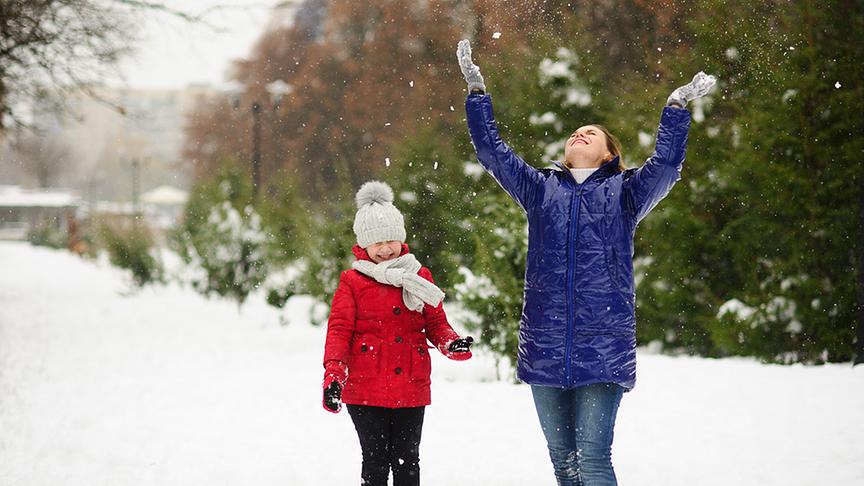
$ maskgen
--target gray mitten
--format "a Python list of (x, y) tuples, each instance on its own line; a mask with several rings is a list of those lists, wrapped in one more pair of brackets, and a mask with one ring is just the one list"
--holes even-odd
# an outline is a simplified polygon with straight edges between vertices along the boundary
[(479, 67), (473, 63), (470, 44), (467, 39), (463, 39), (458, 43), (457, 52), (457, 58), (459, 62), (460, 68), (467, 83), (469, 91), (477, 89), (485, 92), (486, 89), (483, 77), (480, 72)]
[(707, 75), (701, 71), (693, 77), (691, 82), (674, 90), (667, 100), (667, 106), (672, 105), (677, 105), (683, 108), (689, 101), (703, 96), (709, 92), (716, 82), (716, 78), (712, 75)]

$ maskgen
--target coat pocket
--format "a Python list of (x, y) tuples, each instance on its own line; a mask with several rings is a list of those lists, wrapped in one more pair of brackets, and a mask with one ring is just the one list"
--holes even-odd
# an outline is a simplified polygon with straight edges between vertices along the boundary
[(348, 369), (349, 376), (362, 377), (371, 377), (379, 375), (381, 356), (381, 340), (374, 336), (365, 336), (356, 337), (352, 345), (351, 357)]
[(415, 342), (411, 344), (410, 352), (411, 354), (411, 370), (410, 377), (411, 381), (422, 382), (430, 382), (431, 370), (431, 357), (429, 353), (430, 348), (425, 342)]
[(617, 290), (617, 280), (614, 267), (615, 266), (613, 250), (608, 240), (603, 244), (605, 245), (603, 252), (606, 270), (606, 281), (610, 290)]
[(611, 258), (609, 267), (611, 280), (616, 288), (618, 291), (621, 285), (619, 262), (617, 249), (613, 246), (611, 248)]

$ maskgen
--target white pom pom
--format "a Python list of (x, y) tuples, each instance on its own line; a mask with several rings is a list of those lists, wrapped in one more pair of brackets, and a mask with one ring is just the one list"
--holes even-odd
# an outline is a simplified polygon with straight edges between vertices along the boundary
[(367, 205), (375, 203), (381, 204), (392, 203), (394, 199), (394, 195), (392, 190), (386, 183), (378, 181), (370, 181), (363, 184), (356, 195), (356, 201), (358, 208)]

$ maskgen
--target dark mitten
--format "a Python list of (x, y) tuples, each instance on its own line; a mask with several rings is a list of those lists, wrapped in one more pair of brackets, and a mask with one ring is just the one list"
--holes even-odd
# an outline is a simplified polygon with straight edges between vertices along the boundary
[(448, 345), (444, 354), (449, 359), (459, 361), (469, 360), (472, 356), (470, 349), (474, 339), (470, 336), (463, 338), (458, 338), (454, 340)]
[(337, 413), (341, 410), (341, 396), (344, 385), (347, 379), (347, 366), (341, 362), (336, 360), (332, 360), (325, 363), (325, 374), (323, 384), (322, 382), (323, 394), (322, 405), (328, 412)]
[(455, 339), (449, 346), (448, 350), (453, 353), (466, 352), (470, 351), (470, 348), (473, 342), (473, 337), (467, 336), (468, 337)]
[(327, 411), (338, 414), (342, 406), (341, 398), (342, 390), (342, 386), (335, 379), (330, 381), (330, 383), (326, 385), (323, 391), (323, 399), (322, 404)]

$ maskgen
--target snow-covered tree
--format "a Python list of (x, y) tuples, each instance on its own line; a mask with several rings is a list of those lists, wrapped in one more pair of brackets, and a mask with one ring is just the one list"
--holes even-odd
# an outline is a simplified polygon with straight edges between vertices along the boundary
[(247, 174), (232, 164), (227, 164), (213, 180), (201, 185), (194, 191), (186, 212), (186, 219), (173, 241), (178, 252), (193, 268), (202, 270), (190, 283), (199, 291), (207, 296), (212, 294), (234, 298), (241, 304), (249, 294), (259, 286), (266, 276), (267, 271), (265, 246), (267, 239), (262, 228), (261, 218), (251, 203), (251, 185)]

